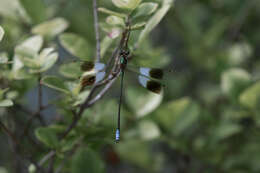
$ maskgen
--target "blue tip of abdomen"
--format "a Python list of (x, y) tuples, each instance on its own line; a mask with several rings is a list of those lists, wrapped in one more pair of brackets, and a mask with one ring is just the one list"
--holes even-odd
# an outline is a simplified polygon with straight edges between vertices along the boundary
[(120, 130), (118, 129), (116, 129), (116, 133), (115, 138), (116, 142), (119, 142), (120, 140)]

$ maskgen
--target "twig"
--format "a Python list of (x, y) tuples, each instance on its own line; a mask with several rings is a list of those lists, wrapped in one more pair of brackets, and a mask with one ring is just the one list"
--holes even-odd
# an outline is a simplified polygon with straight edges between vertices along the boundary
[[(42, 89), (41, 78), (42, 80), (41, 74), (39, 74), (38, 81), (38, 112), (40, 113), (43, 108), (42, 99)], [(36, 115), (42, 125), (46, 125), (45, 124), (43, 117), (39, 114)]]
[(47, 154), (39, 161), (38, 165), (41, 166), (47, 161), (51, 158), (56, 154), (56, 151), (53, 150), (51, 151)]
[(18, 142), (16, 138), (12, 132), (0, 121), (0, 126), (7, 135), (11, 138), (14, 143), (18, 146), (19, 143)]
[(100, 62), (101, 57), (100, 50), (100, 40), (99, 31), (98, 16), (97, 8), (97, 4), (96, 0), (93, 0), (93, 7), (94, 23), (95, 30), (96, 40), (96, 62)]

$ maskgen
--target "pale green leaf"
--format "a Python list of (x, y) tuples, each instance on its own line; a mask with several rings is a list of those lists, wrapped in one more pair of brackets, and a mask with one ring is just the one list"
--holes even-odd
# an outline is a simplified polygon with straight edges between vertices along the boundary
[(8, 173), (7, 169), (3, 167), (0, 167), (0, 173)]
[(29, 173), (36, 173), (37, 169), (35, 165), (34, 164), (30, 164), (28, 168)]
[(13, 106), (13, 104), (12, 100), (6, 99), (5, 100), (1, 100), (0, 103), (0, 107), (8, 107)]
[(44, 36), (45, 37), (50, 38), (54, 37), (59, 34), (66, 30), (68, 26), (68, 22), (65, 19), (61, 18), (54, 18), (54, 19), (47, 21), (44, 22), (32, 28), (32, 33)]
[(142, 117), (150, 113), (156, 109), (160, 104), (162, 100), (163, 96), (162, 95), (164, 94), (157, 94), (150, 92), (146, 91), (146, 92), (137, 88), (129, 88), (127, 91), (127, 95), (126, 99), (127, 103), (130, 107), (135, 113), (137, 117)]
[(131, 25), (131, 30), (141, 30), (145, 27), (146, 23), (147, 22), (141, 22), (136, 24), (132, 26)]
[(110, 10), (105, 8), (98, 8), (99, 13), (100, 12), (104, 12), (103, 13), (115, 16), (122, 18), (125, 18), (127, 16), (124, 14), (113, 11)]
[(73, 79), (78, 79), (82, 74), (82, 72), (79, 67), (80, 67), (81, 63), (80, 65), (80, 62), (72, 62), (70, 63), (62, 64), (59, 69), (60, 74), (61, 74), (65, 77)]
[(0, 53), (0, 64), (4, 64), (8, 63), (8, 57), (7, 53)]
[(33, 36), (27, 39), (20, 44), (15, 48), (17, 52), (18, 51), (21, 52), (25, 52), (27, 53), (31, 51), (32, 53), (33, 54), (38, 53), (41, 48), (43, 44), (43, 40), (42, 36), (38, 35), (34, 35), (36, 36)]
[(115, 25), (118, 26), (116, 25), (120, 26), (124, 26), (124, 20), (121, 18), (116, 16), (110, 15), (112, 16), (108, 16), (106, 19), (106, 22), (110, 25)]
[(104, 171), (104, 166), (105, 166), (103, 162), (99, 156), (96, 152), (90, 149), (90, 147), (84, 148), (86, 147), (79, 149), (75, 154), (72, 159), (72, 163), (71, 172), (76, 173), (103, 173)]
[(242, 127), (238, 125), (229, 123), (226, 123), (222, 124), (215, 129), (214, 130), (212, 135), (215, 139), (220, 140), (222, 140), (231, 136), (238, 133), (242, 130)]
[(113, 42), (115, 40), (107, 36), (105, 36), (101, 42), (101, 57), (105, 57), (104, 56), (108, 49), (111, 45)]
[(142, 0), (112, 0), (113, 4), (119, 8), (129, 10), (133, 10), (140, 4)]
[(145, 16), (152, 15), (150, 14), (154, 13), (158, 6), (158, 4), (156, 3), (150, 2), (146, 2), (148, 3), (143, 3), (139, 5), (135, 11), (137, 11), (133, 14), (133, 18), (135, 18)]
[(149, 120), (145, 120), (141, 121), (138, 125), (138, 128), (141, 139), (148, 140), (150, 140), (158, 138), (160, 135), (160, 130), (158, 126), (153, 121)]
[(56, 62), (58, 58), (58, 53), (56, 52), (49, 54), (41, 64), (41, 67), (37, 70), (33, 70), (32, 68), (31, 72), (34, 73), (41, 73), (46, 71), (52, 67)]
[(76, 34), (70, 33), (63, 33), (59, 38), (61, 44), (67, 51), (73, 55), (78, 57), (79, 58), (83, 60), (90, 60), (92, 52), (91, 52), (92, 50), (90, 44), (83, 38)]
[(136, 46), (138, 46), (149, 33), (155, 28), (166, 14), (169, 10), (172, 4), (173, 4), (173, 0), (164, 0), (163, 3), (162, 7), (158, 10), (157, 11), (149, 20), (146, 25), (144, 30), (142, 31), (140, 35)]
[(4, 31), (2, 27), (0, 25), (0, 41), (1, 41), (4, 35)]
[(248, 88), (241, 94), (239, 99), (241, 104), (249, 108), (254, 109), (254, 108), (256, 109), (260, 107), (260, 82), (259, 82), (255, 83), (255, 84)]
[(228, 49), (228, 62), (232, 65), (238, 65), (242, 64), (250, 58), (253, 52), (252, 46), (249, 43), (245, 42), (241, 42), (233, 45)]
[(249, 73), (242, 69), (237, 68), (233, 68), (224, 72), (221, 77), (221, 88), (224, 93), (229, 96), (233, 98), (237, 98), (240, 93), (248, 86), (250, 85), (252, 81), (251, 76)]
[(189, 98), (188, 97), (184, 97), (175, 101), (173, 101), (159, 108), (155, 113), (155, 117), (158, 122), (167, 130), (171, 132), (175, 135), (179, 135), (183, 134), (186, 130), (190, 130), (191, 129), (193, 125), (195, 125), (198, 120), (200, 112), (200, 107)]
[(70, 92), (64, 83), (64, 80), (60, 78), (53, 76), (47, 76), (43, 77), (43, 78), (41, 82), (42, 84), (47, 86), (51, 88), (65, 93), (70, 94)]
[(21, 0), (0, 0), (0, 15), (6, 18), (18, 21), (18, 20), (21, 21), (28, 23), (30, 20), (23, 7), (21, 6), (20, 1)]

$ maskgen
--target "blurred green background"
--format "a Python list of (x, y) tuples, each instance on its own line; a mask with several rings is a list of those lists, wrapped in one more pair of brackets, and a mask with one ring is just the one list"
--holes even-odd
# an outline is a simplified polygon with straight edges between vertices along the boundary
[[(114, 144), (114, 134), (116, 126), (117, 104), (119, 93), (119, 81), (109, 90), (103, 98), (92, 107), (84, 112), (83, 116), (78, 125), (67, 140), (58, 142), (64, 147), (57, 155), (53, 164), (54, 169), (66, 173), (97, 173), (101, 172), (122, 173), (138, 172), (183, 173), (255, 173), (260, 172), (260, 64), (259, 56), (260, 52), (260, 0), (176, 0), (168, 12), (161, 21), (133, 52), (133, 59), (131, 63), (140, 66), (159, 67), (165, 70), (165, 86), (162, 96), (150, 93), (138, 85), (135, 74), (127, 73), (125, 82), (122, 118), (122, 139), (119, 144)], [(88, 0), (0, 0), (0, 25), (5, 29), (5, 35), (0, 45), (1, 53), (5, 52), (9, 60), (13, 60), (15, 55), (14, 48), (24, 40), (35, 34), (43, 35), (45, 41), (43, 45), (55, 47), (59, 53), (59, 58), (54, 67), (44, 74), (59, 76), (64, 82), (71, 74), (64, 69), (70, 68), (66, 64), (77, 56), (94, 58), (95, 54), (95, 34), (93, 22), (92, 1)], [(5, 72), (13, 68), (10, 64), (5, 67), (0, 67), (0, 88), (10, 88), (7, 96), (15, 100), (14, 106), (7, 108), (0, 108), (0, 120), (6, 124), (22, 142), (23, 147), (19, 150), (31, 153), (33, 160), (39, 161), (47, 154), (50, 148), (57, 147), (50, 144), (57, 133), (64, 130), (70, 123), (73, 115), (69, 111), (66, 100), (61, 99), (50, 103), (54, 104), (42, 112), (49, 126), (38, 129), (42, 126), (35, 120), (29, 132), (30, 137), (40, 145), (40, 149), (27, 138), (20, 138), (21, 132), (29, 118), (26, 112), (21, 111), (20, 106), (24, 106), (32, 112), (37, 110), (37, 77), (33, 77), (18, 79), (4, 76)], [(11, 142), (1, 129), (0, 134), (0, 173), (25, 172), (33, 172), (34, 167), (31, 161), (20, 155)], [(103, 50), (102, 62), (107, 62), (119, 40), (108, 37), (109, 29), (105, 23), (107, 15), (99, 11), (100, 32), (102, 42), (101, 46), (108, 46), (107, 50)], [(43, 104), (47, 104), (56, 97), (62, 94), (44, 86)], [(99, 0), (98, 6), (121, 12), (110, 0)], [(130, 40), (130, 48), (133, 48), (139, 37), (140, 31), (133, 31)], [(45, 26), (38, 25), (58, 17), (59, 20)], [(160, 8), (165, 1), (157, 0), (152, 1), (144, 0), (141, 2), (151, 2), (158, 3)], [(44, 164), (47, 169), (51, 161)]]

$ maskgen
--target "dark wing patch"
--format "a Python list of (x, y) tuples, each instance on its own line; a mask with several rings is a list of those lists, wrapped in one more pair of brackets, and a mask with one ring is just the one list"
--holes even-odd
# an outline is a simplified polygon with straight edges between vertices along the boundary
[(152, 92), (159, 94), (161, 92), (162, 88), (162, 84), (156, 81), (154, 81), (150, 80), (152, 81), (147, 81), (146, 88)]
[(84, 71), (84, 72), (93, 70), (95, 65), (93, 62), (89, 61), (85, 61), (82, 65), (81, 63), (81, 70)]
[(163, 77), (163, 70), (156, 68), (152, 68), (154, 69), (151, 69), (149, 73), (150, 77), (157, 79), (162, 79)]
[(93, 85), (94, 84), (96, 80), (96, 76), (94, 75), (86, 75), (88, 76), (84, 76), (81, 80), (81, 84), (82, 88), (87, 87), (85, 86)]

